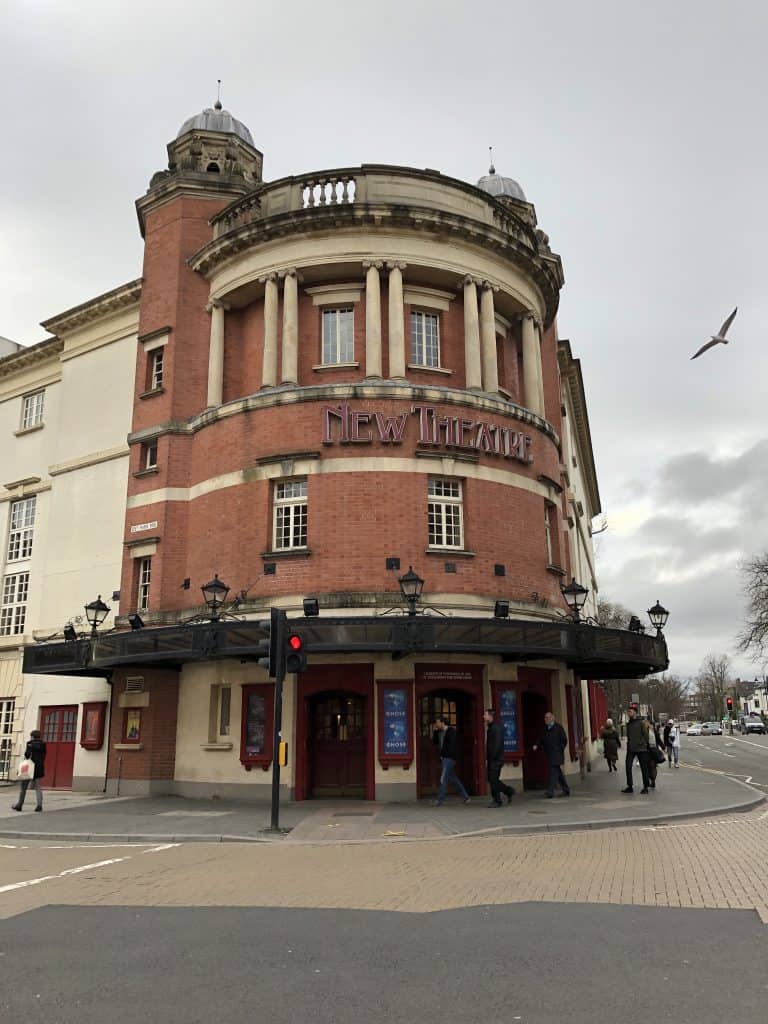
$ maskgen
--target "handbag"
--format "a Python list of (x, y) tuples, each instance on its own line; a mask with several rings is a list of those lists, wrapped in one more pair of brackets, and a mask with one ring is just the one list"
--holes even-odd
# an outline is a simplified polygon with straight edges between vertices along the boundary
[(601, 738), (597, 742), (597, 752), (598, 756), (603, 757), (604, 755), (604, 742)]
[(655, 760), (658, 765), (664, 764), (666, 760), (666, 756), (659, 746), (656, 745), (651, 748), (651, 752), (652, 756)]
[(35, 765), (31, 759), (25, 758), (19, 764), (17, 770), (17, 779), (20, 781), (30, 781), (34, 779)]

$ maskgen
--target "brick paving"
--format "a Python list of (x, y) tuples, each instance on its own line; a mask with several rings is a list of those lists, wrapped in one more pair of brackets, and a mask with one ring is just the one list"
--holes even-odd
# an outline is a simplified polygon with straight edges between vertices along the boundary
[[(0, 847), (0, 885), (46, 876), (40, 884), (0, 893), (0, 917), (10, 917), (42, 905), (198, 906), (335, 908), (423, 913), (465, 907), (534, 901), (669, 907), (755, 910), (768, 925), (768, 894), (740, 884), (733, 865), (761, 863), (768, 841), (768, 811), (761, 808), (752, 812), (679, 824), (529, 836), (446, 839), (387, 844), (194, 844), (160, 847), (73, 845), (69, 847), (35, 840), (23, 845), (7, 842)], [(77, 866), (79, 873), (57, 876)]]

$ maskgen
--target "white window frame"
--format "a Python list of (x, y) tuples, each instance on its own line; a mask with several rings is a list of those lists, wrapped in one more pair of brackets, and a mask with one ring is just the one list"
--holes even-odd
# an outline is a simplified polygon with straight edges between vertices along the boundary
[[(410, 316), (410, 345), (411, 363), (416, 366), (433, 369), (441, 367), (440, 356), (440, 314), (434, 311), (418, 309), (411, 309)], [(435, 329), (434, 344), (427, 338), (427, 323), (434, 324)]]
[(13, 753), (13, 736), (15, 713), (15, 698), (2, 698), (0, 702), (0, 780), (8, 780), (10, 776), (10, 766)]
[[(324, 307), (321, 311), (321, 365), (325, 366), (338, 365), (347, 365), (354, 362), (354, 306)], [(344, 338), (342, 328), (344, 324), (350, 325), (349, 338)], [(334, 324), (334, 338), (328, 337), (330, 324)]]
[(6, 574), (3, 578), (0, 596), (0, 636), (20, 635), (24, 633), (29, 592), (29, 571)]
[(462, 550), (464, 546), (464, 522), (462, 481), (454, 478), (428, 477), (428, 547), (440, 549), (453, 549)]
[(45, 390), (42, 389), (23, 396), (22, 403), (21, 429), (24, 430), (30, 429), (43, 423), (44, 400)]
[(150, 377), (150, 390), (155, 390), (163, 387), (164, 365), (164, 346), (159, 346), (148, 353), (151, 362)]
[(554, 550), (551, 519), (552, 515), (552, 510), (555, 506), (545, 501), (544, 504), (544, 523), (546, 554), (546, 564), (549, 566), (555, 566), (554, 555)]
[(149, 611), (149, 602), (151, 583), (152, 559), (150, 555), (139, 559), (138, 568), (137, 591), (137, 611), (140, 613)]
[(157, 468), (158, 463), (157, 459), (158, 445), (156, 440), (143, 445), (143, 462), (142, 469), (150, 469)]
[(231, 733), (231, 703), (232, 689), (231, 685), (220, 685), (218, 688), (217, 711), (217, 734), (220, 741), (229, 741)]
[(303, 549), (307, 547), (308, 521), (307, 479), (302, 479), (276, 482), (274, 489), (273, 512), (273, 551), (281, 551)]
[(7, 562), (13, 562), (29, 559), (32, 554), (34, 529), (36, 517), (36, 495), (10, 502), (9, 523), (9, 532), (7, 550)]

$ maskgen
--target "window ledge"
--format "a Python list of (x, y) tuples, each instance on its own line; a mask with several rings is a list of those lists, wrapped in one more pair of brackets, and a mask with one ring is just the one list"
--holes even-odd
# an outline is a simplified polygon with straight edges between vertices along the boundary
[(18, 437), (38, 431), (43, 429), (45, 425), (42, 421), (39, 423), (35, 424), (28, 427), (22, 428), (13, 432), (14, 436)]
[(233, 749), (233, 742), (214, 742), (212, 743), (207, 743), (201, 744), (202, 749), (208, 751), (229, 751)]
[(140, 393), (137, 397), (141, 400), (147, 399), (155, 396), (160, 395), (165, 393), (165, 389), (162, 385), (154, 388), (148, 389)]
[(455, 557), (464, 558), (471, 558), (475, 557), (475, 552), (469, 550), (446, 547), (429, 547), (425, 550), (425, 554), (436, 554), (442, 556), (450, 555)]
[(147, 476), (153, 475), (159, 473), (159, 466), (155, 466), (136, 471), (131, 475), (135, 478), (141, 478)]
[(566, 571), (560, 567), (553, 564), (547, 564), (546, 571), (560, 577), (566, 577)]
[(142, 743), (118, 743), (114, 745), (113, 749), (120, 751), (140, 751), (144, 748)]
[(29, 641), (29, 637), (23, 633), (19, 633), (0, 636), (0, 649), (19, 647), (23, 647)]
[(352, 362), (344, 362), (324, 364), (318, 364), (312, 366), (313, 371), (318, 372), (328, 371), (342, 369), (354, 369), (359, 368), (359, 361), (354, 361)]
[(307, 546), (302, 548), (288, 549), (284, 549), (262, 552), (261, 556), (264, 561), (271, 561), (276, 559), (293, 557), (297, 558), (304, 557), (309, 557), (312, 551)]
[(453, 375), (454, 371), (446, 368), (437, 366), (435, 367), (418, 364), (409, 364), (407, 364), (407, 369), (421, 372), (429, 372), (436, 373), (448, 376)]

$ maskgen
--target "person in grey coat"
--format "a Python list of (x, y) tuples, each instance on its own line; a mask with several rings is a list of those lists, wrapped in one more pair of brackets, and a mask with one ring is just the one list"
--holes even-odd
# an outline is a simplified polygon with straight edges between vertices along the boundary
[(25, 751), (25, 758), (33, 761), (35, 767), (33, 779), (23, 779), (20, 784), (20, 792), (16, 804), (12, 805), (12, 809), (21, 812), (27, 792), (30, 787), (36, 791), (36, 804), (35, 811), (42, 812), (43, 806), (42, 790), (40, 780), (44, 777), (45, 768), (46, 745), (41, 738), (40, 730), (32, 730)]

